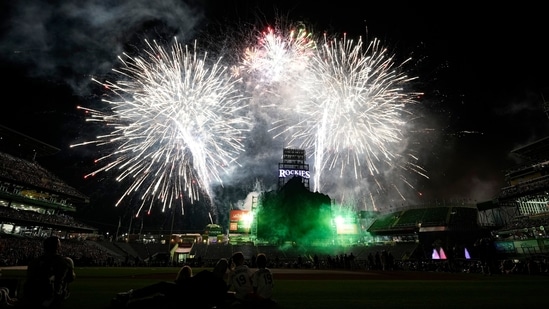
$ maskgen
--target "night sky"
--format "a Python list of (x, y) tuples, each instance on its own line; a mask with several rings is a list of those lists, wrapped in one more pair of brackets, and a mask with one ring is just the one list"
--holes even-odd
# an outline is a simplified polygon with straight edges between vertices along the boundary
[[(315, 33), (328, 33), (366, 40), (379, 39), (395, 56), (396, 60), (413, 59), (408, 67), (409, 75), (418, 76), (413, 85), (415, 91), (425, 93), (419, 100), (422, 116), (422, 130), (418, 134), (420, 161), (430, 177), (413, 179), (414, 189), (409, 203), (458, 200), (482, 202), (494, 198), (504, 183), (504, 172), (521, 162), (509, 155), (513, 149), (549, 135), (549, 121), (542, 105), (549, 95), (549, 66), (545, 44), (547, 29), (541, 4), (491, 7), (465, 4), (461, 2), (432, 5), (397, 4), (392, 2), (364, 2), (344, 0), (320, 6), (318, 1), (175, 1), (61, 1), (1, 1), (0, 64), (4, 77), (0, 86), (4, 97), (1, 124), (61, 149), (54, 157), (40, 158), (38, 162), (92, 199), (91, 207), (79, 214), (91, 218), (90, 222), (117, 223), (119, 216), (128, 216), (130, 210), (114, 209), (113, 203), (124, 190), (112, 181), (112, 175), (104, 174), (92, 180), (84, 180), (83, 175), (93, 170), (93, 161), (100, 153), (94, 148), (69, 148), (74, 141), (100, 133), (85, 123), (84, 115), (76, 106), (96, 107), (101, 104), (102, 89), (91, 78), (104, 79), (118, 63), (117, 56), (124, 52), (139, 49), (145, 38), (168, 42), (175, 36), (182, 42), (192, 43), (195, 39), (205, 46), (216, 46), (212, 54), (221, 53), (245, 42), (237, 40), (252, 24), (258, 29), (281, 20), (304, 24)], [(253, 177), (263, 177), (265, 183), (277, 183), (276, 165), (282, 152), (280, 145), (270, 144), (274, 148), (256, 154), (272, 153), (274, 157), (262, 160), (248, 155), (251, 162), (243, 168), (258, 175), (245, 174), (217, 194), (227, 203), (216, 207), (225, 209), (243, 199), (253, 186)], [(195, 229), (207, 222), (207, 206), (189, 206), (181, 228)]]

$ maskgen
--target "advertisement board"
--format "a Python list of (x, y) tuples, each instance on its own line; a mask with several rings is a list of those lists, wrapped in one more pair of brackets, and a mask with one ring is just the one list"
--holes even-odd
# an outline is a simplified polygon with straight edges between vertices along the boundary
[(355, 223), (340, 223), (336, 225), (336, 229), (337, 235), (357, 235), (358, 233), (358, 225)]
[(253, 215), (251, 211), (247, 210), (231, 210), (230, 213), (229, 232), (234, 233), (249, 233), (250, 231), (251, 225), (253, 221)]

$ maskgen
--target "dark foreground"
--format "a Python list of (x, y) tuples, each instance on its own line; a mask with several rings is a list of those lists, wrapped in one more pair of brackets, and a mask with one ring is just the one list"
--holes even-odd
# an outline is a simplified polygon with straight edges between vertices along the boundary
[[(279, 309), (307, 308), (423, 308), (507, 308), (536, 307), (547, 302), (546, 292), (549, 281), (549, 275), (499, 275), (485, 276), (480, 274), (390, 271), (343, 271), (321, 270), (273, 269), (275, 277), (275, 296)], [(162, 280), (172, 280), (178, 268), (77, 268), (77, 279), (71, 287), (72, 293), (64, 308), (87, 309), (106, 309), (110, 307), (110, 300), (119, 292), (147, 285)], [(2, 269), (2, 278), (23, 278), (25, 269)], [(193, 300), (181, 299), (181, 308), (192, 308)], [(197, 295), (196, 298), (207, 297), (207, 290), (203, 295)]]

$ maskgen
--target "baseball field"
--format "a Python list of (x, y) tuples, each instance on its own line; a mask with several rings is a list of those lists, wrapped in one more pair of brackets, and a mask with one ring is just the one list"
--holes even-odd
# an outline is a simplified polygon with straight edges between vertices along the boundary
[[(510, 275), (495, 274), (490, 276), (480, 274), (403, 271), (354, 271), (283, 269), (273, 269), (275, 281), (275, 298), (280, 309), (367, 308), (438, 308), (442, 309), (451, 308), (540, 308), (549, 302), (547, 291), (549, 286), (549, 274), (525, 275), (514, 274)], [(148, 268), (131, 268), (119, 267), (113, 268), (76, 268), (77, 279), (71, 286), (71, 297), (67, 300), (65, 308), (88, 309), (110, 309), (110, 300), (119, 292), (148, 285), (163, 280), (173, 280), (178, 268), (172, 267)], [(19, 268), (3, 268), (1, 278), (19, 278), (22, 282), (26, 270)], [(183, 299), (181, 308), (192, 308), (193, 300)], [(197, 268), (193, 270), (196, 274), (201, 269)]]

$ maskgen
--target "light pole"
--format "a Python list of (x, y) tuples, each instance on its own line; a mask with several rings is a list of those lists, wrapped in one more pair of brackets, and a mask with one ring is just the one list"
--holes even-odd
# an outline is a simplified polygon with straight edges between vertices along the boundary
[(118, 226), (117, 227), (116, 234), (114, 240), (116, 242), (118, 240), (119, 232), (121, 225), (121, 216), (119, 216)]
[(173, 231), (175, 215), (175, 207), (172, 207), (172, 217), (170, 231), (168, 245), (168, 262), (169, 264), (173, 264), (173, 257), (171, 254), (171, 242), (173, 238)]

